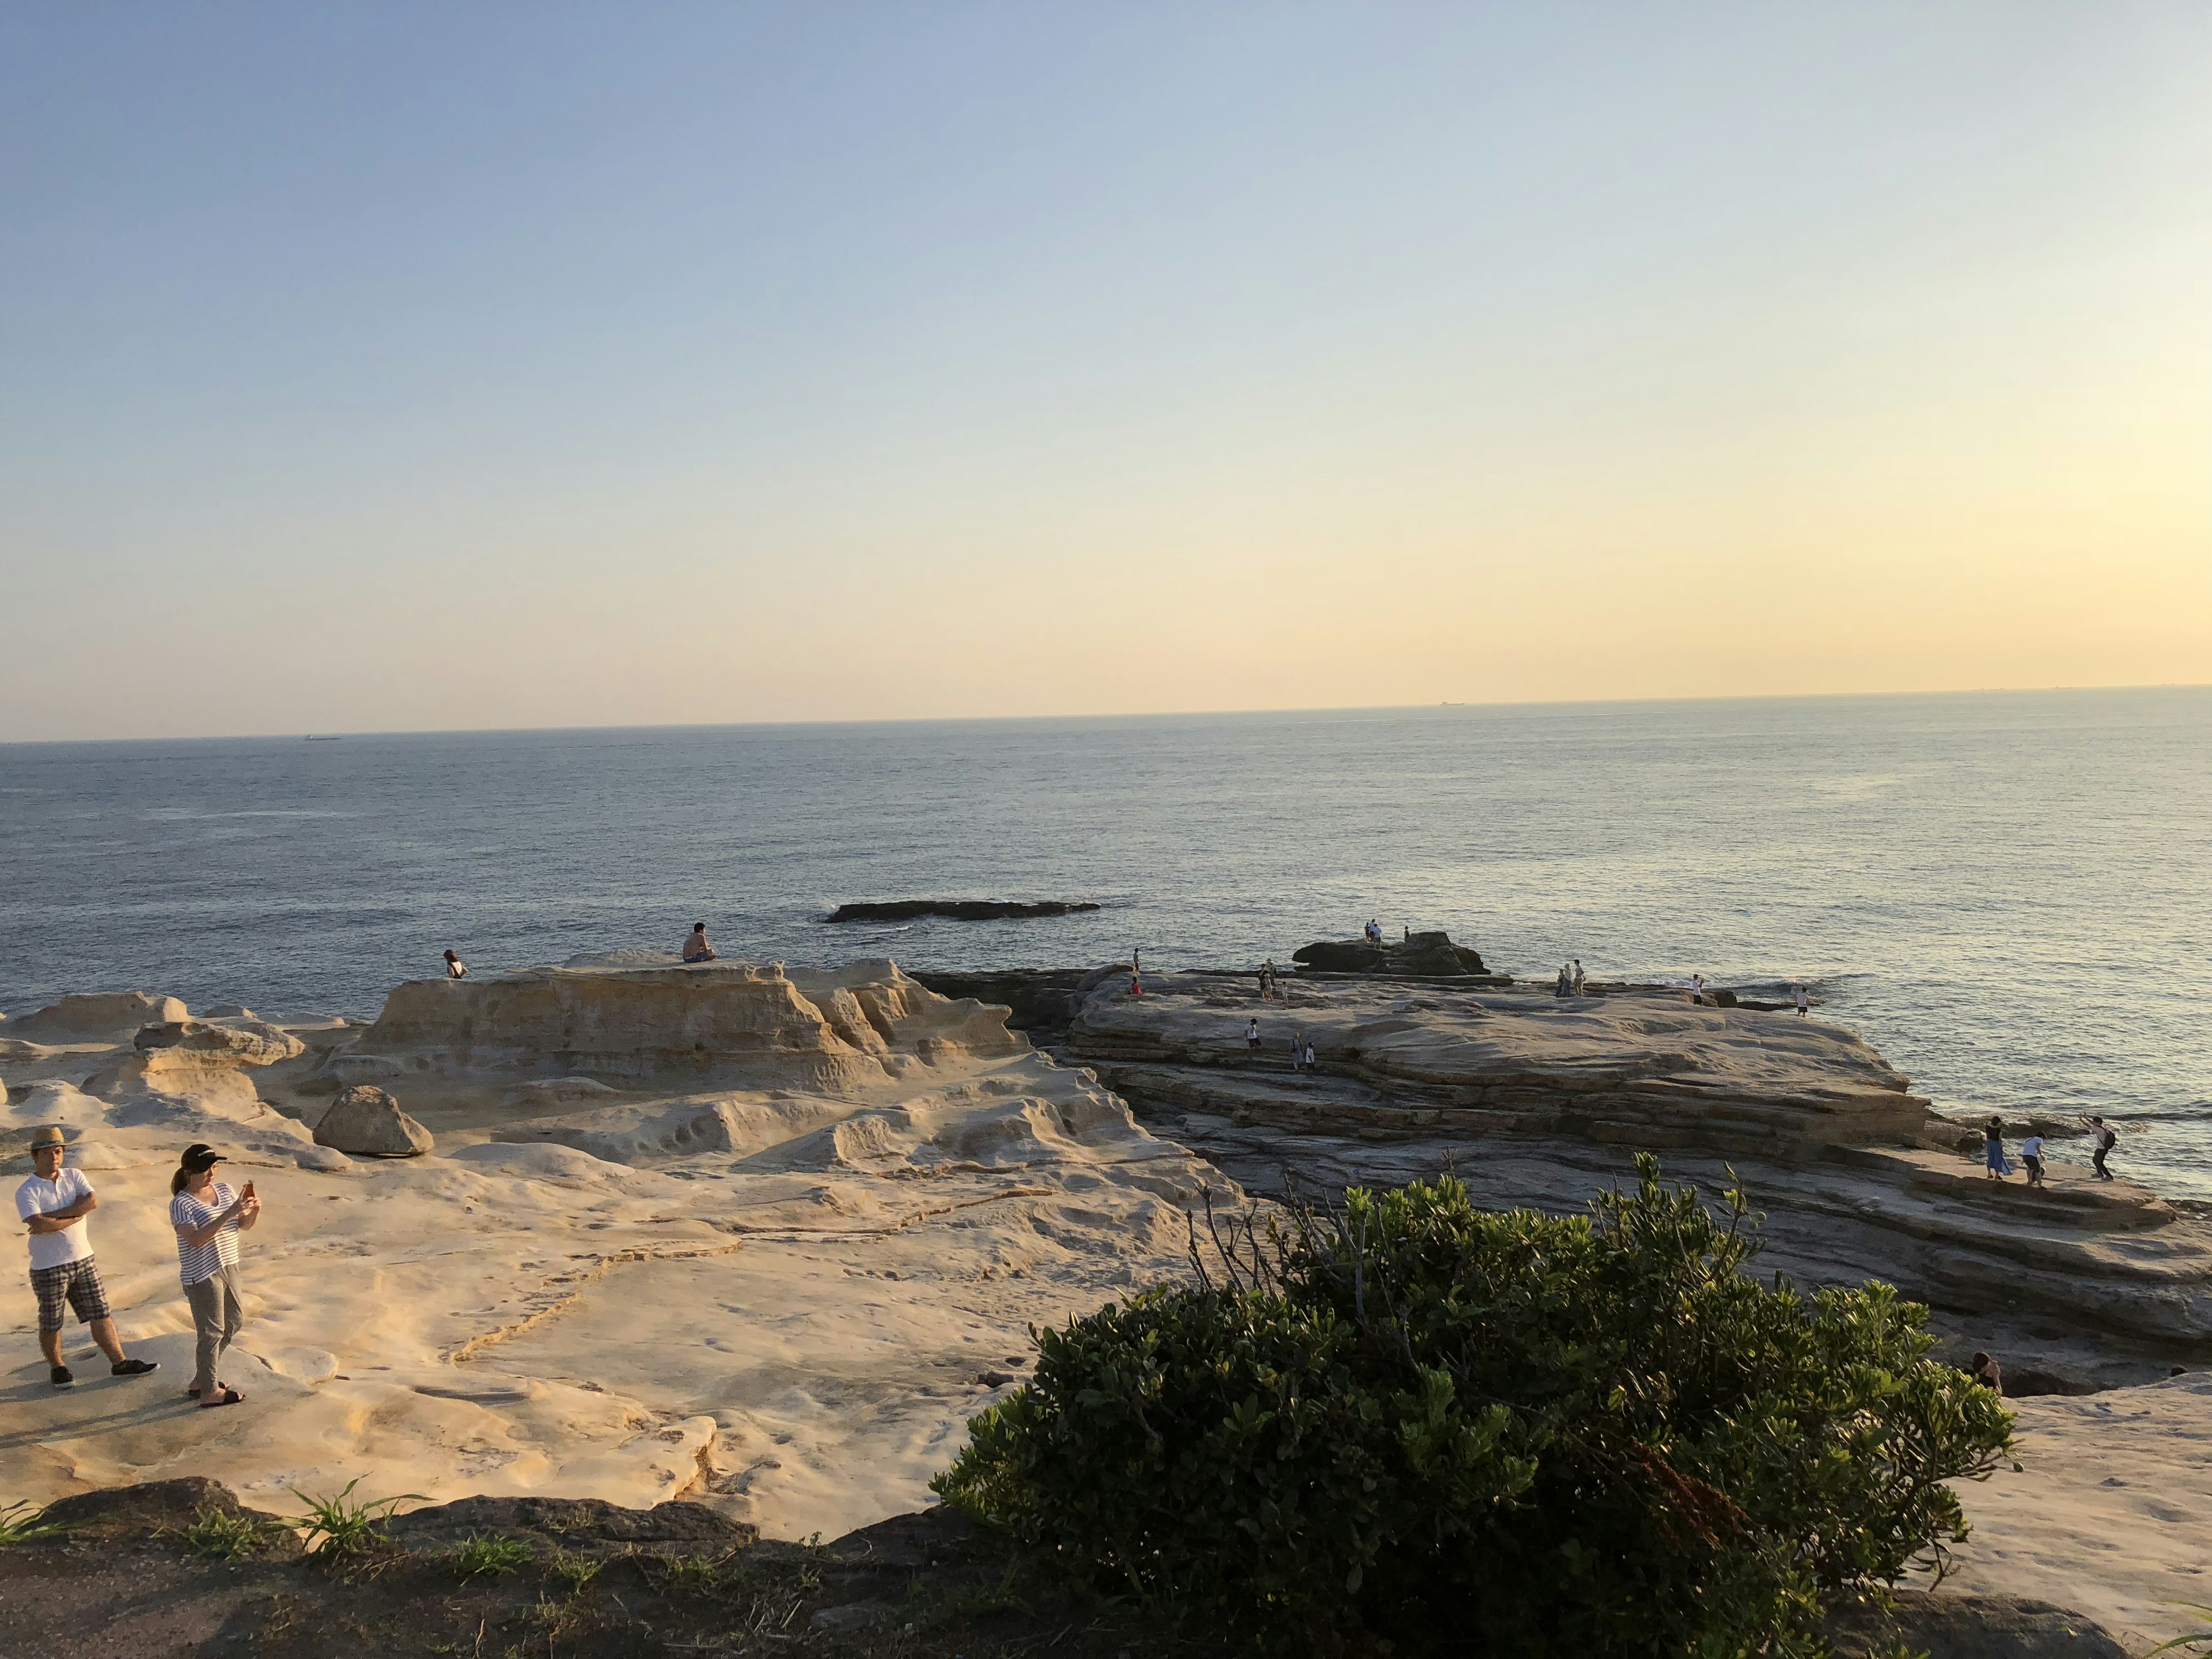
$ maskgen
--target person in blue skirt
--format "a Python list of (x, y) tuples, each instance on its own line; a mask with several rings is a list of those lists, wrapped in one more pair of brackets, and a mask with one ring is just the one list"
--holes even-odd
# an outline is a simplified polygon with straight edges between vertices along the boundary
[(1988, 1121), (1985, 1129), (1985, 1164), (1990, 1178), (2002, 1181), (2010, 1172), (2010, 1167), (2002, 1146), (2001, 1119), (1993, 1115)]

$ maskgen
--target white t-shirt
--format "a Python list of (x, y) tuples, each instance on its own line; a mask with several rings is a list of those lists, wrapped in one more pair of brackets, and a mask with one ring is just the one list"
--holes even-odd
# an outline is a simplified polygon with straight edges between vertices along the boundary
[(2023, 1143), (2021, 1148), (2023, 1158), (2040, 1158), (2043, 1148), (2043, 1138), (2039, 1135), (2031, 1135)]
[[(33, 1175), (18, 1188), (15, 1199), (20, 1218), (26, 1220), (69, 1206), (94, 1190), (86, 1176), (78, 1170), (64, 1167), (52, 1182)], [(33, 1270), (55, 1267), (92, 1256), (87, 1218), (82, 1217), (60, 1231), (28, 1234), (30, 1264)]]
[[(182, 1233), (176, 1235), (182, 1285), (188, 1288), (214, 1277), (221, 1268), (239, 1263), (237, 1240), (239, 1224), (234, 1218), (205, 1244), (195, 1246), (186, 1243)], [(169, 1214), (173, 1225), (196, 1230), (205, 1226), (234, 1202), (236, 1195), (228, 1184), (217, 1182), (210, 1195), (212, 1202), (204, 1202), (188, 1191), (180, 1191), (173, 1197)]]

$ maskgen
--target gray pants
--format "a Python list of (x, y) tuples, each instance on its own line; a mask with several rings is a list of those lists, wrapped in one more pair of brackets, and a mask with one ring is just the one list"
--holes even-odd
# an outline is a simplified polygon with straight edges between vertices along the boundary
[(239, 1294), (236, 1267), (225, 1265), (211, 1278), (185, 1288), (197, 1327), (196, 1372), (195, 1384), (204, 1399), (212, 1395), (216, 1387), (216, 1364), (243, 1326), (243, 1313)]

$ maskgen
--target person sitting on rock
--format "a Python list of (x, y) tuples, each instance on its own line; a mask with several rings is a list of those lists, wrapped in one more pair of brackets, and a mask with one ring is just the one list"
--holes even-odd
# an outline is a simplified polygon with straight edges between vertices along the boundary
[(82, 1170), (64, 1169), (64, 1134), (58, 1125), (35, 1130), (30, 1145), (33, 1174), (16, 1189), (17, 1212), (29, 1229), (30, 1281), (37, 1301), (39, 1338), (54, 1388), (72, 1387), (76, 1379), (65, 1362), (63, 1342), (65, 1310), (73, 1310), (111, 1363), (111, 1375), (127, 1377), (151, 1373), (159, 1364), (125, 1356), (89, 1241), (86, 1217), (99, 1204), (94, 1188)]
[(467, 977), (469, 969), (462, 963), (454, 951), (449, 948), (445, 951), (443, 954), (448, 980), (459, 980)]
[(1972, 1356), (1969, 1373), (1974, 1382), (1986, 1387), (2001, 1396), (2004, 1394), (2001, 1367), (1992, 1356), (1984, 1352), (1977, 1352)]
[(685, 939), (682, 947), (682, 960), (686, 963), (709, 963), (718, 959), (708, 939), (705, 921), (696, 921), (691, 933)]

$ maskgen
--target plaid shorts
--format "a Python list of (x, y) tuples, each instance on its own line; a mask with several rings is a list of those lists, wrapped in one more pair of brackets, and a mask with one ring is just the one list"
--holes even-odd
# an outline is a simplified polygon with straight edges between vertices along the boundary
[(64, 1305), (74, 1310), (81, 1324), (111, 1316), (111, 1310), (94, 1257), (88, 1256), (48, 1268), (33, 1268), (29, 1276), (39, 1305), (39, 1328), (43, 1332), (59, 1331), (64, 1326)]

